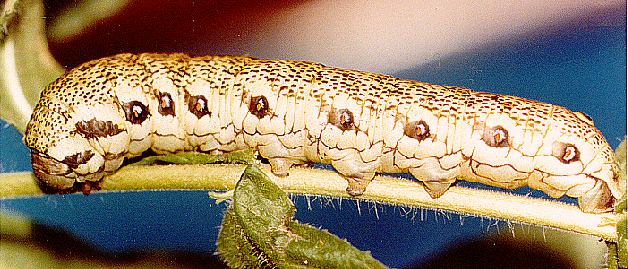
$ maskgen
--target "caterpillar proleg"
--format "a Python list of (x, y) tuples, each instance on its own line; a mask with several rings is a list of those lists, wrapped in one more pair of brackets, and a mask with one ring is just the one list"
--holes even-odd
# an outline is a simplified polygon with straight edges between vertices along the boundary
[(608, 212), (622, 195), (618, 187), (618, 167), (607, 141), (584, 114), (570, 111), (562, 107), (511, 96), (477, 92), (462, 88), (440, 86), (356, 71), (337, 69), (310, 62), (259, 59), (231, 56), (211, 56), (193, 57), (183, 54), (121, 54), (85, 63), (69, 71), (45, 89), (28, 125), (24, 141), (32, 150), (32, 163), (35, 174), (50, 188), (61, 191), (99, 182), (103, 176), (118, 169), (126, 157), (137, 156), (150, 149), (160, 154), (197, 150), (214, 154), (250, 148), (258, 150), (260, 155), (268, 159), (275, 175), (288, 176), (291, 166), (314, 162), (332, 164), (348, 181), (347, 192), (352, 195), (361, 195), (376, 173), (410, 173), (423, 184), (431, 197), (438, 198), (457, 180), (462, 179), (504, 188), (516, 188), (526, 185), (543, 191), (552, 197), (567, 195), (578, 199), (579, 207), (586, 212)]

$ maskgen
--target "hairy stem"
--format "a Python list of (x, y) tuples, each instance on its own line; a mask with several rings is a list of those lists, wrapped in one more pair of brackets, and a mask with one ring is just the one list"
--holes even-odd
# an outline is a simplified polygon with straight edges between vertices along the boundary
[[(444, 210), (469, 215), (476, 215), (548, 227), (597, 236), (610, 241), (617, 241), (616, 222), (619, 215), (610, 213), (604, 214), (595, 214), (583, 213), (578, 207), (557, 202), (492, 191), (453, 187), (438, 199), (433, 199), (426, 193), (421, 184), (417, 182), (382, 176), (377, 176), (361, 197), (351, 197), (346, 192), (347, 182), (341, 175), (332, 171), (302, 168), (290, 169), (290, 176), (283, 178), (273, 176), (268, 165), (260, 165), (263, 171), (269, 175), (274, 182), (286, 192), (307, 195), (316, 195), (379, 202), (402, 206), (426, 208)], [(170, 165), (126, 166), (115, 173), (105, 177), (101, 185), (103, 191), (175, 189), (197, 189), (232, 190), (247, 165), (231, 164), (206, 164), (204, 165)], [(39, 195), (43, 195), (36, 184), (36, 179), (32, 173), (0, 174), (0, 197), (4, 198)]]

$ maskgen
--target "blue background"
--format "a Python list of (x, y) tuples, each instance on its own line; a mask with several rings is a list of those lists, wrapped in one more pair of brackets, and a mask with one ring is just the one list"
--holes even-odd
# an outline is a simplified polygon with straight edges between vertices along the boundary
[[(574, 21), (552, 31), (531, 34), (456, 55), (431, 64), (410, 69), (392, 75), (398, 77), (444, 85), (454, 85), (481, 91), (513, 95), (564, 106), (571, 110), (584, 112), (590, 116), (614, 149), (626, 133), (626, 23), (625, 10), (613, 15), (612, 24), (602, 24), (586, 20)], [(2, 209), (21, 213), (42, 223), (63, 228), (99, 249), (113, 255), (135, 250), (154, 251), (189, 251), (213, 253), (215, 241), (226, 206), (208, 197), (206, 191), (145, 191), (147, 192), (94, 193), (86, 197), (81, 194), (48, 196), (37, 198), (1, 200)], [(375, 258), (389, 266), (398, 267), (410, 264), (414, 261), (424, 262), (451, 246), (497, 232), (509, 233), (500, 221), (478, 217), (460, 216), (452, 213), (414, 208), (410, 209), (365, 202), (317, 197), (292, 196), (297, 208), (296, 220), (326, 229), (363, 250), (370, 250)], [(21, 143), (21, 135), (3, 121), (0, 136), (0, 172), (30, 171), (29, 150)], [(543, 193), (524, 188), (515, 192), (546, 198)], [(461, 185), (482, 187), (462, 181)], [(573, 203), (573, 199), (561, 199)]]

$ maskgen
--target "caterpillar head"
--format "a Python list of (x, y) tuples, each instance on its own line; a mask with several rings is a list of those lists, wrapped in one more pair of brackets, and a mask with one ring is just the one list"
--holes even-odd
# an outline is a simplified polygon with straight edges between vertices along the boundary
[(591, 119), (579, 112), (574, 113), (562, 107), (554, 106), (550, 128), (546, 134), (535, 158), (535, 170), (540, 172), (539, 177), (530, 181), (529, 185), (538, 184), (548, 186), (561, 195), (566, 194), (571, 197), (578, 198), (579, 207), (586, 212), (609, 212), (623, 195), (619, 188), (618, 178), (619, 168), (614, 159), (614, 153), (601, 133), (593, 125)]
[(75, 116), (70, 116), (43, 106), (38, 106), (31, 121), (28, 126), (25, 138), (25, 142), (32, 150), (31, 156), (34, 174), (48, 187), (55, 191), (72, 190), (78, 188), (88, 193), (90, 185), (84, 182), (98, 182), (105, 174), (115, 171), (123, 162), (129, 142), (129, 136), (124, 127), (124, 123), (117, 120), (107, 120), (94, 116), (89, 120), (79, 119)]
[(97, 182), (107, 173), (115, 171), (122, 163), (130, 142), (130, 138), (125, 121), (125, 116), (120, 106), (111, 95), (110, 87), (102, 76), (97, 76), (88, 70), (95, 70), (91, 61), (69, 72), (48, 86), (42, 94), (40, 100), (33, 113), (25, 134), (24, 143), (31, 148), (31, 158), (34, 173), (49, 190), (56, 191), (70, 191), (83, 188), (83, 192), (89, 192), (90, 184), (83, 184), (87, 182)]

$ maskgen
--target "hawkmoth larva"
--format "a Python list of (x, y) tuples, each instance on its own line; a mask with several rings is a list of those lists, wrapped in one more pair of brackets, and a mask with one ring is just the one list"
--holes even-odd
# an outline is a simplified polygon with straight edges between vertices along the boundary
[(353, 195), (361, 195), (377, 172), (389, 173), (410, 172), (422, 183), (433, 198), (439, 197), (459, 178), (505, 188), (515, 188), (526, 185), (555, 197), (566, 195), (577, 198), (581, 209), (587, 212), (609, 211), (620, 196), (617, 179), (618, 169), (607, 141), (584, 114), (572, 112), (562, 107), (510, 96), (483, 93), (455, 87), (444, 87), (367, 73), (332, 68), (309, 62), (253, 59), (245, 57), (192, 57), (182, 54), (121, 54), (85, 63), (69, 71), (45, 89), (28, 125), (24, 143), (32, 149), (33, 170), (43, 183), (56, 190), (65, 190), (100, 180), (104, 174), (114, 172), (126, 157), (136, 156), (149, 149), (161, 154), (189, 150), (217, 153), (253, 148), (269, 161), (275, 174), (286, 177), (291, 166), (312, 162), (331, 163), (348, 181), (347, 191)]

